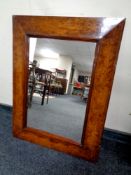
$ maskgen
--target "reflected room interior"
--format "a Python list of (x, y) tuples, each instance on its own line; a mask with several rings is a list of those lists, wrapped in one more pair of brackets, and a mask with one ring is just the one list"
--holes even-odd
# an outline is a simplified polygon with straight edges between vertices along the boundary
[(76, 141), (80, 143), (81, 141), (82, 134), (86, 108), (88, 104), (88, 96), (90, 88), (92, 70), (95, 52), (96, 44), (97, 43), (66, 40), (53, 39), (45, 38), (34, 38), (30, 37), (29, 42), (29, 61), (28, 96), (28, 103), (27, 126), (44, 131), (66, 137)]

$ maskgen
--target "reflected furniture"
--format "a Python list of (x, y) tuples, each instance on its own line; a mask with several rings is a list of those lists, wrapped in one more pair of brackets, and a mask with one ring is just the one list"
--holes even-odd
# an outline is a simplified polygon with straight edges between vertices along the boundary
[(64, 69), (60, 69), (56, 68), (55, 71), (55, 76), (58, 78), (66, 78), (66, 70)]
[(59, 89), (59, 93), (60, 95), (64, 95), (66, 93), (67, 85), (67, 79), (63, 78), (60, 78), (56, 77), (56, 82), (59, 82), (61, 84), (61, 88)]
[(28, 106), (31, 107), (32, 102), (33, 98), (33, 94), (36, 93), (38, 93), (40, 95), (41, 99), (41, 105), (45, 104), (44, 103), (45, 97), (47, 97), (47, 104), (49, 99), (50, 86), (51, 80), (51, 76), (52, 72), (48, 70), (43, 69), (36, 67), (36, 65), (32, 63), (32, 64), (29, 65), (29, 71), (28, 88)]
[(55, 72), (52, 73), (52, 80), (54, 80), (50, 82), (52, 82), (51, 85), (51, 93), (53, 94), (57, 94), (55, 95), (59, 94), (64, 95), (66, 92), (67, 86), (66, 71), (65, 69), (61, 69), (55, 68)]
[(84, 87), (83, 90), (83, 92), (81, 97), (86, 103), (88, 98), (89, 92), (89, 87)]
[(81, 96), (82, 98), (85, 88), (88, 88), (89, 90), (90, 84), (78, 82), (74, 82), (73, 86), (73, 90), (72, 94), (75, 95)]

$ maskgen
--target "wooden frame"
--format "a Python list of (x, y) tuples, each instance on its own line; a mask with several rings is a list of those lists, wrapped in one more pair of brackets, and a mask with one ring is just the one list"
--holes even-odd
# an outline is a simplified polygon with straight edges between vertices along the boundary
[[(13, 132), (14, 136), (46, 147), (55, 149), (76, 156), (89, 160), (96, 160), (98, 156), (106, 115), (115, 71), (118, 54), (122, 37), (123, 29), (124, 29), (125, 19), (121, 18), (100, 18), (66, 17), (59, 17), (25, 16), (13, 16), (13, 84)], [(88, 107), (87, 107), (83, 131), (82, 139), (80, 144), (70, 139), (65, 138), (60, 136), (36, 129), (27, 127), (27, 92), (28, 70), (28, 65), (29, 57), (28, 59), (29, 37), (42, 37), (67, 40), (75, 40), (93, 42), (97, 43), (95, 54), (95, 58), (93, 66), (93, 70), (91, 82), (91, 89), (89, 94)]]

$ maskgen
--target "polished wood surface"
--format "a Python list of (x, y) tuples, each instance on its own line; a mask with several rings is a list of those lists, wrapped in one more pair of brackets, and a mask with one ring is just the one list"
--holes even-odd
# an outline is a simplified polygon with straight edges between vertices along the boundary
[[(53, 17), (31, 16), (13, 16), (13, 55), (14, 59), (13, 64), (13, 133), (16, 137), (51, 148), (76, 156), (90, 160), (96, 160), (99, 152), (101, 139), (102, 135), (108, 107), (111, 91), (117, 60), (124, 27), (125, 19), (121, 18), (103, 18), (69, 17)], [(51, 38), (71, 40), (88, 41), (95, 42), (97, 43), (94, 62), (93, 66), (93, 70), (88, 101), (88, 105), (86, 111), (83, 133), (81, 144), (75, 142), (69, 139), (46, 132), (27, 127), (27, 90), (28, 76), (29, 48), (29, 36)]]

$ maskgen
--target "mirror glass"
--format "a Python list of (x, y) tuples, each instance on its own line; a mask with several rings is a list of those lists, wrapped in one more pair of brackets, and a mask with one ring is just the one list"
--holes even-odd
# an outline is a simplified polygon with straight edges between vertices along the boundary
[(79, 41), (65, 40), (45, 38), (34, 38), (30, 37), (29, 42), (29, 63), (28, 70), (29, 68), (28, 89), (28, 103), (27, 122), (27, 126), (30, 127), (69, 138), (78, 142), (81, 142), (86, 107), (88, 106), (88, 96), (90, 88), (92, 70), (94, 58), (95, 53), (96, 43), (87, 42)]

